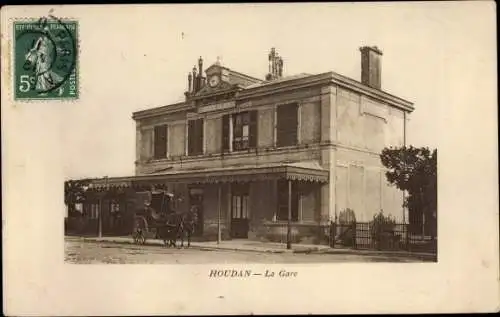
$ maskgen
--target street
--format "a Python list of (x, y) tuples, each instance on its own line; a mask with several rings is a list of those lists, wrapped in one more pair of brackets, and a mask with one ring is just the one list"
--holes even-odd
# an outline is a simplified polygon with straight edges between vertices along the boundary
[(165, 248), (160, 246), (148, 245), (119, 244), (111, 242), (90, 242), (75, 238), (65, 237), (65, 259), (67, 263), (90, 264), (101, 264), (105, 263), (114, 264), (204, 264), (216, 263), (218, 264), (231, 263), (324, 263), (347, 262), (421, 262), (415, 259), (377, 255), (339, 254), (331, 254), (275, 253), (244, 251), (216, 250), (206, 250), (193, 247), (180, 249), (176, 248)]

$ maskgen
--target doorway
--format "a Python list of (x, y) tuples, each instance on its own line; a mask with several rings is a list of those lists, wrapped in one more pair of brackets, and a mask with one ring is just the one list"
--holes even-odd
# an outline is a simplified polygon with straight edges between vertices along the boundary
[(197, 213), (197, 223), (194, 232), (194, 236), (202, 236), (203, 234), (204, 221), (203, 220), (203, 202), (204, 192), (203, 188), (195, 187), (191, 187), (193, 188), (189, 188), (189, 210)]
[(232, 185), (231, 212), (231, 238), (248, 238), (249, 224), (250, 215), (249, 196), (249, 186), (248, 182), (243, 184), (236, 184)]

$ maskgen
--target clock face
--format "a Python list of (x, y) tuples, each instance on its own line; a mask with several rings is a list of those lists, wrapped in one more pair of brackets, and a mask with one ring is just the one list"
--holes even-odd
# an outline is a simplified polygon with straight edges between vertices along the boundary
[(210, 87), (214, 87), (218, 85), (220, 81), (220, 80), (219, 76), (215, 75), (214, 75), (209, 78), (209, 85)]

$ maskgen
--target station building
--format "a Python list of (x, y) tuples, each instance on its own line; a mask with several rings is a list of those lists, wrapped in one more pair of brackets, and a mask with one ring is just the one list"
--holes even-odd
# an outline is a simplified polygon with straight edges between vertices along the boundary
[[(357, 221), (370, 221), (380, 210), (395, 217), (398, 222), (404, 222), (403, 193), (387, 183), (379, 155), (385, 146), (400, 146), (405, 144), (407, 117), (414, 109), (412, 103), (383, 91), (381, 83), (381, 64), (382, 52), (376, 47), (361, 47), (361, 82), (332, 72), (283, 76), (284, 62), (274, 48), (263, 61), (268, 60), (268, 75), (261, 79), (250, 76), (221, 65), (218, 61), (204, 70), (202, 57), (186, 78), (188, 88), (183, 102), (134, 112), (132, 116), (136, 123), (136, 150), (135, 175), (92, 180), (88, 192), (108, 191), (115, 188), (135, 191), (150, 187), (167, 189), (179, 198), (176, 208), (183, 210), (196, 205), (200, 214), (197, 235), (209, 239), (216, 239), (219, 226), (224, 240), (237, 238), (285, 242), (288, 218), (291, 217), (293, 239), (295, 243), (324, 243), (322, 228), (348, 207), (354, 211)], [(132, 207), (126, 199), (111, 199), (103, 204), (89, 198), (83, 209), (95, 219), (98, 208), (102, 208), (106, 228), (113, 226), (110, 214), (130, 215)], [(119, 231), (124, 234), (131, 231), (130, 221), (121, 221)]]

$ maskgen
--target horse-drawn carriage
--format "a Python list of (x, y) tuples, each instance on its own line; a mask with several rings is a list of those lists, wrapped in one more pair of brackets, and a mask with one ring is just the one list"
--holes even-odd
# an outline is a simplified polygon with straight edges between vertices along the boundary
[(147, 239), (162, 239), (167, 246), (175, 246), (177, 238), (181, 238), (181, 246), (183, 246), (184, 236), (187, 235), (188, 241), (188, 247), (190, 244), (191, 236), (194, 231), (194, 227), (196, 223), (197, 215), (190, 212), (180, 212), (174, 209), (174, 200), (179, 198), (173, 194), (163, 190), (153, 190), (144, 192), (136, 193), (136, 205), (134, 217), (134, 225), (132, 233), (135, 244), (145, 244)]

